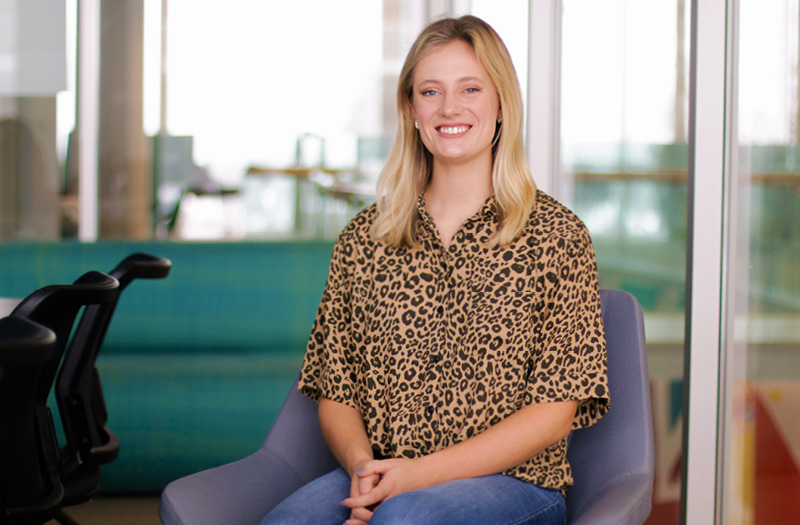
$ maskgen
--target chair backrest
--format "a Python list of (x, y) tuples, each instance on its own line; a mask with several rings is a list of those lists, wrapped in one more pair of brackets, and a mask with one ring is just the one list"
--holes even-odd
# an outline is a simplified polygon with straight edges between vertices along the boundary
[(154, 279), (167, 277), (171, 267), (170, 260), (142, 253), (134, 253), (123, 260), (108, 274), (120, 284), (109, 301), (87, 306), (76, 328), (56, 381), (56, 397), (67, 442), (61, 451), (62, 460), (61, 475), (66, 490), (65, 503), (71, 504), (86, 500), (94, 494), (99, 487), (100, 477), (99, 466), (113, 461), (119, 454), (119, 441), (112, 431), (106, 427), (108, 417), (98, 371), (95, 364), (121, 294), (133, 280), (141, 278)]
[(567, 494), (568, 523), (642, 524), (651, 511), (654, 470), (654, 446), (649, 381), (645, 345), (644, 323), (641, 307), (633, 296), (625, 292), (613, 290), (601, 290), (601, 304), (608, 351), (608, 373), (611, 408), (599, 422), (587, 428), (574, 431), (569, 441), (568, 458), (572, 467), (575, 482)]
[(0, 465), (0, 523), (43, 523), (54, 517), (62, 507), (63, 489), (57, 473), (57, 441), (45, 399), (37, 395), (42, 370), (53, 355), (56, 337), (52, 331), (35, 322), (19, 317), (0, 318)]
[(338, 467), (339, 463), (331, 452), (321, 432), (318, 421), (318, 404), (300, 392), (297, 387), (299, 381), (295, 380), (263, 444), (262, 449), (283, 459), (292, 469), (303, 477), (303, 482), (297, 488)]
[(52, 387), (79, 310), (86, 305), (106, 303), (115, 299), (119, 285), (116, 279), (102, 272), (91, 271), (82, 275), (72, 284), (46, 286), (30, 294), (12, 311), (11, 316), (25, 318), (41, 324), (55, 333), (56, 339), (52, 356), (44, 367), (39, 386), (40, 393), (46, 399)]

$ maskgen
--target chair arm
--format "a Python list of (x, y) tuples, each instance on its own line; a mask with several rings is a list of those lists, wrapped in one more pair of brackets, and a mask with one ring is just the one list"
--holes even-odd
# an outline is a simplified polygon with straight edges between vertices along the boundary
[(592, 525), (601, 523), (608, 525), (642, 525), (650, 513), (652, 502), (652, 490), (647, 488), (652, 486), (652, 479), (645, 473), (637, 473), (608, 480), (608, 482), (593, 488), (592, 493), (584, 495), (585, 500), (579, 509), (574, 510), (575, 519), (571, 521), (569, 525)]
[(196, 473), (172, 482), (165, 489), (162, 495), (159, 512), (163, 525), (217, 525), (221, 523), (228, 525), (257, 525), (270, 510), (307, 481), (281, 458), (263, 447), (257, 452), (238, 461)]

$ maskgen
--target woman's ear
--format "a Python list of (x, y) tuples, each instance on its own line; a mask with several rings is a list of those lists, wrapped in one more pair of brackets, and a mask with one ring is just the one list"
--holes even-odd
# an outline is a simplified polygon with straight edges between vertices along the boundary
[(411, 101), (411, 100), (410, 96), (407, 100), (408, 100), (408, 104), (411, 111), (411, 116), (413, 120), (414, 126), (417, 130), (419, 130), (419, 126), (418, 119), (415, 108), (414, 107)]
[(410, 95), (407, 99), (407, 102), (411, 110), (412, 115), (414, 118), (415, 119), (417, 118), (416, 111), (413, 105), (412, 97)]

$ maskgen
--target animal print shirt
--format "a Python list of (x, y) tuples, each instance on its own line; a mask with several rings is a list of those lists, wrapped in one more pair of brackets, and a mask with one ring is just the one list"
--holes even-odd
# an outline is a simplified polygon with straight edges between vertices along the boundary
[[(572, 212), (541, 191), (523, 235), (505, 247), (489, 248), (485, 245), (499, 222), (493, 196), (457, 232), (446, 250), (421, 195), (418, 202), (418, 247), (400, 250), (371, 238), (370, 231), (376, 212), (374, 204), (357, 215), (341, 233), (333, 251), (329, 275), (309, 341), (298, 388), (315, 401), (322, 396), (361, 410), (375, 457), (418, 457), (443, 449), (477, 434), (531, 403), (579, 400), (572, 428), (591, 426), (609, 409), (605, 343), (594, 254), (587, 228)], [(564, 439), (504, 473), (545, 488), (564, 491), (573, 483)]]

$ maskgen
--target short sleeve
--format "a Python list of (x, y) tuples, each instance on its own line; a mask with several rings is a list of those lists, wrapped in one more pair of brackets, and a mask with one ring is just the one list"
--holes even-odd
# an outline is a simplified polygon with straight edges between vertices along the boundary
[(351, 314), (350, 303), (352, 284), (352, 253), (354, 249), (350, 237), (343, 231), (334, 247), (327, 280), (309, 339), (300, 376), (298, 387), (301, 392), (316, 401), (323, 397), (358, 408), (356, 397), (356, 377), (353, 364), (351, 337)]
[(609, 409), (609, 394), (607, 384), (607, 359), (594, 252), (588, 232), (583, 230), (572, 238), (559, 238), (553, 242), (552, 259), (544, 276), (547, 285), (541, 332), (537, 336), (537, 348), (528, 381), (527, 402), (532, 403), (563, 401), (580, 401), (572, 428), (591, 426)]

